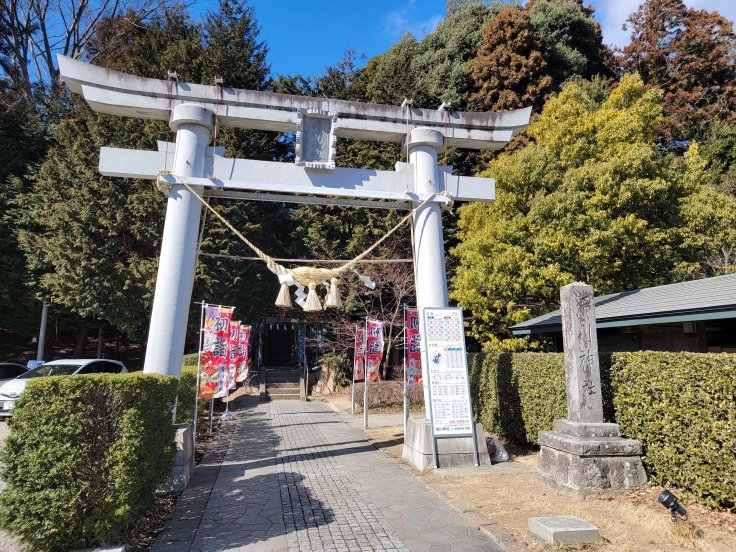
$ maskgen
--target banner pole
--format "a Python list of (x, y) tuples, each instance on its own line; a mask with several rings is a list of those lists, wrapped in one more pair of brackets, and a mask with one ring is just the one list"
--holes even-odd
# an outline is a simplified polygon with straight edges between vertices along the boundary
[(195, 399), (193, 415), (193, 450), (196, 450), (196, 439), (198, 415), (198, 403), (200, 396), (200, 381), (201, 359), (202, 352), (203, 330), (204, 332), (203, 326), (205, 303), (201, 301), (201, 311), (200, 322), (198, 354), (197, 373), (196, 378)]
[(366, 342), (366, 352), (364, 356), (364, 395), (363, 399), (364, 419), (364, 428), (367, 429), (368, 427), (368, 387), (370, 376), (368, 370), (368, 366), (367, 362), (368, 356), (368, 333), (367, 329), (368, 325), (368, 317), (366, 317), (365, 322), (365, 332), (364, 334)]
[(404, 324), (403, 333), (404, 348), (403, 361), (403, 418), (403, 427), (404, 435), (406, 438), (409, 414), (409, 401), (407, 379), (407, 304), (403, 304), (403, 320)]
[(213, 421), (213, 420), (214, 398), (210, 400), (209, 416), (208, 429), (208, 434), (212, 435)]
[[(351, 415), (355, 415), (355, 357), (357, 354), (357, 349), (354, 353), (354, 361), (352, 371), (352, 377), (351, 398)], [(358, 327), (356, 323), (355, 328), (355, 338), (354, 343), (357, 343)]]

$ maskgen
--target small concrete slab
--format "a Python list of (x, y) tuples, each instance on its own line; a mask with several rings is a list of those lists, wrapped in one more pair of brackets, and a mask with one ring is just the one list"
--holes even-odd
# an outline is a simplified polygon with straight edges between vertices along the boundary
[(520, 463), (512, 461), (501, 462), (503, 463), (491, 464), (483, 464), (479, 466), (453, 466), (437, 469), (433, 471), (434, 475), (442, 477), (481, 476), (482, 475), (505, 475), (522, 473), (526, 473), (530, 471), (528, 467)]
[(597, 527), (579, 518), (572, 516), (551, 516), (549, 517), (533, 517), (528, 519), (528, 530), (530, 537), (546, 544), (554, 545), (559, 544), (583, 544), (594, 543), (600, 540), (600, 535)]

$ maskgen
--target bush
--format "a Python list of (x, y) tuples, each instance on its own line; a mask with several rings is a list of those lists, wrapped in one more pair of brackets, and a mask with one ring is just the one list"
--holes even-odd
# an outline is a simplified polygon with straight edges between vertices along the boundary
[(539, 431), (550, 429), (555, 418), (564, 418), (566, 414), (565, 381), (562, 355), (539, 353), (499, 353), (495, 354), (471, 354), (469, 364), (471, 392), (474, 398), (475, 418), (483, 424), (484, 428), (513, 442), (538, 444), (537, 435)]
[(644, 449), (643, 461), (650, 473), (653, 481), (663, 485), (670, 484), (693, 493), (706, 505), (726, 507), (736, 511), (736, 355), (722, 354), (637, 352), (613, 354), (612, 373), (616, 419), (627, 436), (641, 441)]
[(122, 530), (153, 503), (156, 486), (169, 475), (174, 448), (171, 415), (178, 387), (176, 378), (147, 374), (100, 375), (41, 378), (29, 382), (18, 402), (0, 458), (3, 465), (0, 475), (7, 485), (0, 495), (0, 521), (6, 530), (19, 536), (33, 551), (57, 551), (89, 547), (114, 541)]
[(188, 367), (197, 367), (199, 362), (199, 353), (191, 353), (183, 356), (183, 367), (187, 368)]
[[(382, 408), (399, 406), (403, 406), (403, 382), (400, 380), (389, 380), (387, 381), (377, 381), (369, 383), (368, 388), (368, 398), (369, 408)], [(409, 400), (410, 404), (423, 405), (423, 393), (421, 385), (414, 387), (409, 393)], [(360, 382), (355, 384), (355, 398), (356, 404), (362, 408), (363, 403), (364, 383)]]
[[(636, 352), (600, 355), (601, 379), (605, 420), (619, 423), (624, 435), (640, 440), (643, 446), (643, 461), (653, 481), (662, 484), (671, 484), (694, 494), (706, 505), (736, 508), (736, 356), (724, 354)], [(567, 416), (563, 359), (562, 354), (542, 353), (469, 354), (469, 371), (476, 418), (488, 430), (518, 444), (538, 444), (537, 435), (539, 431), (551, 429), (553, 420)]]
[[(193, 419), (193, 411), (197, 390), (197, 365), (192, 366), (187, 364), (185, 356), (185, 361), (179, 381), (179, 388), (177, 404), (176, 419), (176, 423), (192, 423)], [(206, 410), (207, 401), (200, 400), (198, 406), (198, 415), (203, 415)]]
[(341, 388), (352, 385), (352, 364), (345, 354), (328, 354), (320, 355), (317, 363), (328, 372), (334, 374), (334, 381), (336, 388)]

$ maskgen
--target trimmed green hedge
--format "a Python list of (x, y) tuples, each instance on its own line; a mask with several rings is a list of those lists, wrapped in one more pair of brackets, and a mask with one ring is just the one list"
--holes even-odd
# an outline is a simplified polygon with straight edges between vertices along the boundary
[(191, 353), (183, 356), (183, 367), (187, 368), (188, 367), (197, 367), (199, 362), (199, 353)]
[(7, 486), (0, 494), (0, 522), (6, 530), (19, 536), (33, 551), (58, 551), (95, 546), (113, 541), (121, 531), (152, 504), (156, 487), (169, 475), (174, 448), (171, 415), (178, 388), (177, 378), (138, 373), (117, 375), (63, 376), (31, 380), (18, 401), (0, 459), (3, 465), (0, 476)]
[(617, 421), (626, 435), (641, 441), (644, 446), (644, 461), (655, 482), (672, 485), (690, 491), (709, 506), (720, 506), (736, 510), (736, 356), (726, 354), (667, 353), (642, 352), (638, 353), (618, 353), (614, 355), (611, 372)]
[[(600, 355), (601, 377), (605, 420), (619, 422), (624, 435), (641, 440), (644, 452), (643, 460), (653, 482), (671, 484), (691, 492), (707, 505), (736, 509), (736, 356), (724, 354), (636, 352)], [(537, 435), (539, 431), (551, 429), (553, 420), (567, 416), (563, 360), (562, 354), (542, 353), (469, 354), (470, 379), (476, 418), (488, 430), (518, 444), (538, 444)]]
[(566, 411), (564, 372), (561, 354), (522, 353), (470, 354), (469, 371), (475, 409), (476, 420), (481, 422), (486, 429), (515, 443), (537, 443), (537, 432), (551, 428), (553, 419), (565, 417)]
[[(177, 423), (192, 423), (194, 405), (196, 396), (197, 386), (197, 375), (196, 354), (194, 366), (189, 365), (185, 362), (179, 381), (179, 391), (177, 405), (176, 419)], [(198, 407), (199, 415), (205, 414), (207, 401), (199, 401)]]

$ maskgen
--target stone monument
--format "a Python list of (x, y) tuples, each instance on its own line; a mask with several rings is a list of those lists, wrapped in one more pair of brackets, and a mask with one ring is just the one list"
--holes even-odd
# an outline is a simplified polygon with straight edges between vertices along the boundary
[(621, 437), (619, 424), (604, 422), (603, 413), (595, 313), (592, 287), (582, 283), (574, 283), (560, 288), (568, 419), (555, 419), (553, 431), (539, 432), (540, 451), (537, 478), (559, 491), (576, 496), (618, 494), (646, 483), (647, 477), (641, 461), (641, 442)]

